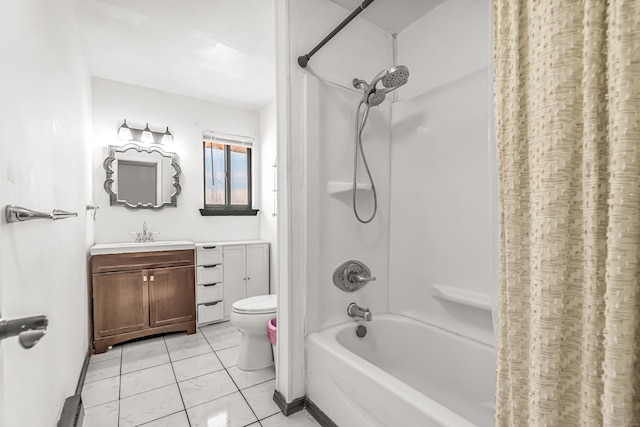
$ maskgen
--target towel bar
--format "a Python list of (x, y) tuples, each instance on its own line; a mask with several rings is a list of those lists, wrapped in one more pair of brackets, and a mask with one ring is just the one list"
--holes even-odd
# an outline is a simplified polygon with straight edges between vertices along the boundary
[(63, 219), (71, 217), (77, 217), (77, 213), (55, 209), (50, 213), (40, 212), (17, 206), (13, 205), (7, 205), (5, 208), (5, 216), (7, 223), (22, 222), (37, 219), (49, 219), (54, 220)]

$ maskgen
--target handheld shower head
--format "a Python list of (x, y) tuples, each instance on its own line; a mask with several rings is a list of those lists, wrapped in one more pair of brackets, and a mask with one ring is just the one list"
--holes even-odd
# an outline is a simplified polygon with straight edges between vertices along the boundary
[(371, 93), (370, 93), (366, 101), (369, 106), (377, 106), (381, 104), (385, 99), (386, 95), (384, 91), (375, 91)]
[[(366, 103), (369, 106), (378, 106), (384, 101), (386, 93), (390, 92), (407, 83), (409, 75), (409, 70), (406, 66), (398, 65), (386, 70), (383, 70), (375, 76), (370, 84), (367, 84), (365, 80), (355, 79), (353, 81), (354, 87), (360, 89), (364, 89), (364, 95), (362, 101)], [(382, 82), (384, 89), (378, 90), (376, 87), (378, 82)]]

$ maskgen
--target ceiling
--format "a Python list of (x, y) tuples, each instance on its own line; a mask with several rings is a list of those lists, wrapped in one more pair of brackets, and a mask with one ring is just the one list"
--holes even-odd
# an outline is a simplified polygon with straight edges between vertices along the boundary
[[(193, 0), (169, 1), (147, 0), (73, 0), (90, 69), (93, 76), (255, 110), (260, 109), (275, 98), (275, 27), (274, 2), (266, 0)], [(447, 0), (375, 0), (360, 16), (392, 33), (398, 33)], [(330, 0), (352, 12), (363, 0)]]
[[(374, 24), (392, 33), (400, 33), (420, 18), (445, 2), (447, 0), (375, 0), (359, 15)], [(330, 0), (333, 2), (344, 7), (350, 11), (354, 10), (362, 4), (364, 0)]]
[(275, 98), (275, 26), (274, 5), (273, 1), (257, 0), (227, 1), (195, 0), (168, 1), (146, 0), (74, 0), (76, 13), (91, 72), (94, 76), (250, 109), (259, 109)]

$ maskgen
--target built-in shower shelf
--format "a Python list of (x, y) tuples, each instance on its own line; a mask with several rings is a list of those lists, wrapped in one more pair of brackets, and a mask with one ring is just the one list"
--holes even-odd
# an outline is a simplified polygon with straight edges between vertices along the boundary
[[(327, 182), (327, 189), (329, 194), (338, 194), (342, 193), (351, 192), (353, 188), (353, 182), (337, 182)], [(357, 183), (356, 188), (357, 191), (371, 191), (372, 188), (371, 184), (361, 183)]]
[(446, 300), (468, 306), (474, 307), (479, 309), (491, 311), (491, 301), (490, 294), (471, 291), (440, 284), (432, 284), (431, 286), (439, 293), (439, 297)]

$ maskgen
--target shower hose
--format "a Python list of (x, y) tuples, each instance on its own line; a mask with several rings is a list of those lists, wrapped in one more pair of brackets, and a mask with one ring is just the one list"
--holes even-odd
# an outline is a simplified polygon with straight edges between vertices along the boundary
[[(364, 224), (371, 222), (375, 218), (377, 211), (377, 195), (375, 186), (362, 145), (362, 133), (367, 120), (370, 106), (364, 101), (358, 105), (356, 117), (356, 134), (354, 158), (353, 192), (352, 190), (353, 211), (358, 221)], [(358, 150), (360, 152), (368, 177), (372, 187), (374, 202), (373, 214), (367, 219), (362, 219), (358, 213), (357, 204), (357, 179), (358, 157)], [(362, 121), (360, 121), (360, 116), (361, 108), (364, 103), (365, 109), (362, 117)]]

